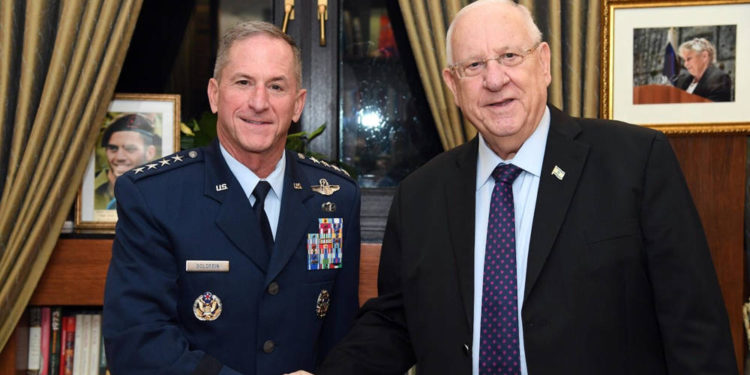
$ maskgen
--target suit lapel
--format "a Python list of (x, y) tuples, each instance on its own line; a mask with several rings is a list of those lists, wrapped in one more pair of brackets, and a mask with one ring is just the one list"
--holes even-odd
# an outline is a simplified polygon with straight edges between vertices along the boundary
[[(309, 225), (313, 220), (312, 210), (304, 204), (314, 195), (307, 179), (298, 166), (296, 156), (287, 151), (286, 160), (286, 166), (282, 199), (276, 238), (266, 278), (266, 283), (270, 283), (284, 268), (296, 251), (300, 249), (299, 242), (306, 240), (305, 234)], [(299, 183), (303, 189), (294, 189), (294, 183)]]
[(267, 252), (263, 246), (253, 246), (263, 243), (258, 223), (248, 199), (239, 183), (229, 169), (220, 152), (218, 142), (214, 141), (212, 145), (205, 149), (205, 174), (206, 178), (205, 182), (204, 193), (219, 202), (220, 206), (216, 220), (216, 224), (237, 248), (251, 259), (259, 268), (265, 272), (269, 259)]
[(471, 328), (473, 309), (474, 271), (474, 230), (476, 186), (476, 165), (478, 145), (478, 138), (475, 137), (472, 141), (456, 150), (455, 164), (451, 165), (454, 170), (445, 171), (449, 177), (445, 185), (445, 195), (446, 211), (448, 215), (450, 239), (457, 271), (462, 301), (464, 305), (467, 321)]
[[(530, 242), (524, 298), (528, 297), (548, 257), (574, 194), (590, 147), (573, 139), (580, 131), (580, 126), (570, 117), (550, 106), (551, 120), (539, 186)], [(552, 174), (556, 167), (564, 172), (564, 178), (559, 178)]]

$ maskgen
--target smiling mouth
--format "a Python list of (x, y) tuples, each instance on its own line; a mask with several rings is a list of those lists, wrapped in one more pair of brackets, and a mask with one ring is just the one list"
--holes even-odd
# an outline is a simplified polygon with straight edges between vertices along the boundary
[(493, 107), (495, 107), (500, 108), (505, 107), (512, 103), (515, 100), (513, 99), (507, 99), (499, 101), (490, 103), (486, 106)]

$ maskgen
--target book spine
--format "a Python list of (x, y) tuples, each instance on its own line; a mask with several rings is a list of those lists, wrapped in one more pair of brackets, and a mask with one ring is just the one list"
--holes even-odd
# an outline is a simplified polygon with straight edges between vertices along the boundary
[(75, 317), (76, 324), (75, 328), (75, 332), (74, 353), (72, 371), (73, 369), (72, 375), (83, 375), (82, 371), (83, 369), (83, 364), (81, 363), (84, 358), (83, 345), (84, 345), (83, 336), (84, 331), (83, 314), (76, 314)]
[(73, 375), (73, 368), (75, 352), (75, 341), (76, 319), (74, 316), (65, 316), (63, 319), (63, 325), (65, 338), (63, 355), (61, 361), (61, 375)]
[(41, 307), (41, 358), (40, 375), (48, 375), (49, 357), (50, 338), (51, 324), (51, 311), (50, 307)]
[(41, 309), (38, 307), (29, 307), (29, 329), (28, 352), (27, 375), (35, 375), (39, 374), (41, 359)]
[(51, 322), (50, 343), (49, 360), (48, 375), (58, 375), (60, 372), (61, 347), (62, 339), (61, 335), (62, 333), (62, 324), (61, 320), (62, 310), (60, 307), (54, 307), (51, 311)]
[(100, 349), (99, 371), (98, 375), (108, 375), (109, 373), (107, 366), (106, 353), (104, 343), (103, 335), (100, 335), (100, 345), (101, 351)]
[(96, 313), (91, 315), (91, 327), (89, 341), (89, 356), (88, 375), (98, 375), (99, 367), (101, 344), (101, 313)]

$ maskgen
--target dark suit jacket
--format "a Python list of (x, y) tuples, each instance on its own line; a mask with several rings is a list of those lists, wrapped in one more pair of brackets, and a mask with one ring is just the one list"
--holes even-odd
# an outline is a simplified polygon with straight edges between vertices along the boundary
[[(700, 96), (716, 102), (731, 101), (732, 85), (731, 79), (728, 74), (717, 68), (712, 65), (709, 65), (699, 81), (693, 93)], [(693, 80), (693, 76), (686, 72), (677, 77), (675, 81), (674, 86), (684, 90), (687, 89)]]
[[(118, 224), (105, 291), (103, 326), (108, 364), (114, 374), (279, 374), (301, 368), (312, 369), (349, 328), (358, 308), (357, 290), (360, 241), (359, 228), (360, 193), (353, 180), (339, 172), (287, 151), (283, 193), (275, 247), (270, 257), (264, 247), (259, 225), (248, 199), (224, 160), (216, 143), (207, 148), (181, 152), (166, 158), (167, 166), (158, 160), (129, 172), (117, 180)], [(307, 271), (307, 233), (319, 233), (319, 218), (343, 217), (343, 268)], [(208, 290), (222, 301), (222, 313), (213, 321), (198, 321), (193, 311), (195, 300)], [(186, 260), (229, 260), (229, 272), (186, 272)], [(326, 197), (310, 189), (324, 178), (341, 189)], [(326, 306), (325, 298), (318, 299), (325, 289), (329, 295), (327, 316), (319, 317), (316, 308)], [(326, 202), (335, 203), (335, 212), (326, 212), (321, 207)]]
[[(610, 121), (574, 119), (551, 107), (551, 119), (531, 236), (522, 317), (529, 374), (737, 374), (727, 316), (699, 218), (676, 159), (664, 134), (649, 129)], [(379, 297), (366, 303), (353, 329), (332, 352), (316, 374), (401, 374), (416, 361), (418, 374), (471, 374), (473, 299), (473, 252), (477, 143), (476, 139), (438, 156), (402, 182), (393, 201), (383, 244), (379, 274)], [(551, 174), (556, 165), (566, 172), (561, 180)]]

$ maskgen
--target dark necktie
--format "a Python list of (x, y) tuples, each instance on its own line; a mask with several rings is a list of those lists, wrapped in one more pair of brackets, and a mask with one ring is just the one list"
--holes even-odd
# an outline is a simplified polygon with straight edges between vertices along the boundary
[(274, 241), (269, 221), (264, 209), (264, 201), (271, 187), (267, 181), (260, 180), (257, 184), (252, 193), (256, 200), (253, 209), (260, 224), (260, 228), (264, 241), (266, 249), (270, 255)]
[(512, 183), (523, 170), (513, 165), (505, 164), (496, 167), (492, 174), (495, 184), (492, 194), (489, 215), (483, 280), (479, 368), (479, 374), (520, 374), (520, 360), (517, 309), (517, 295), (514, 205)]

